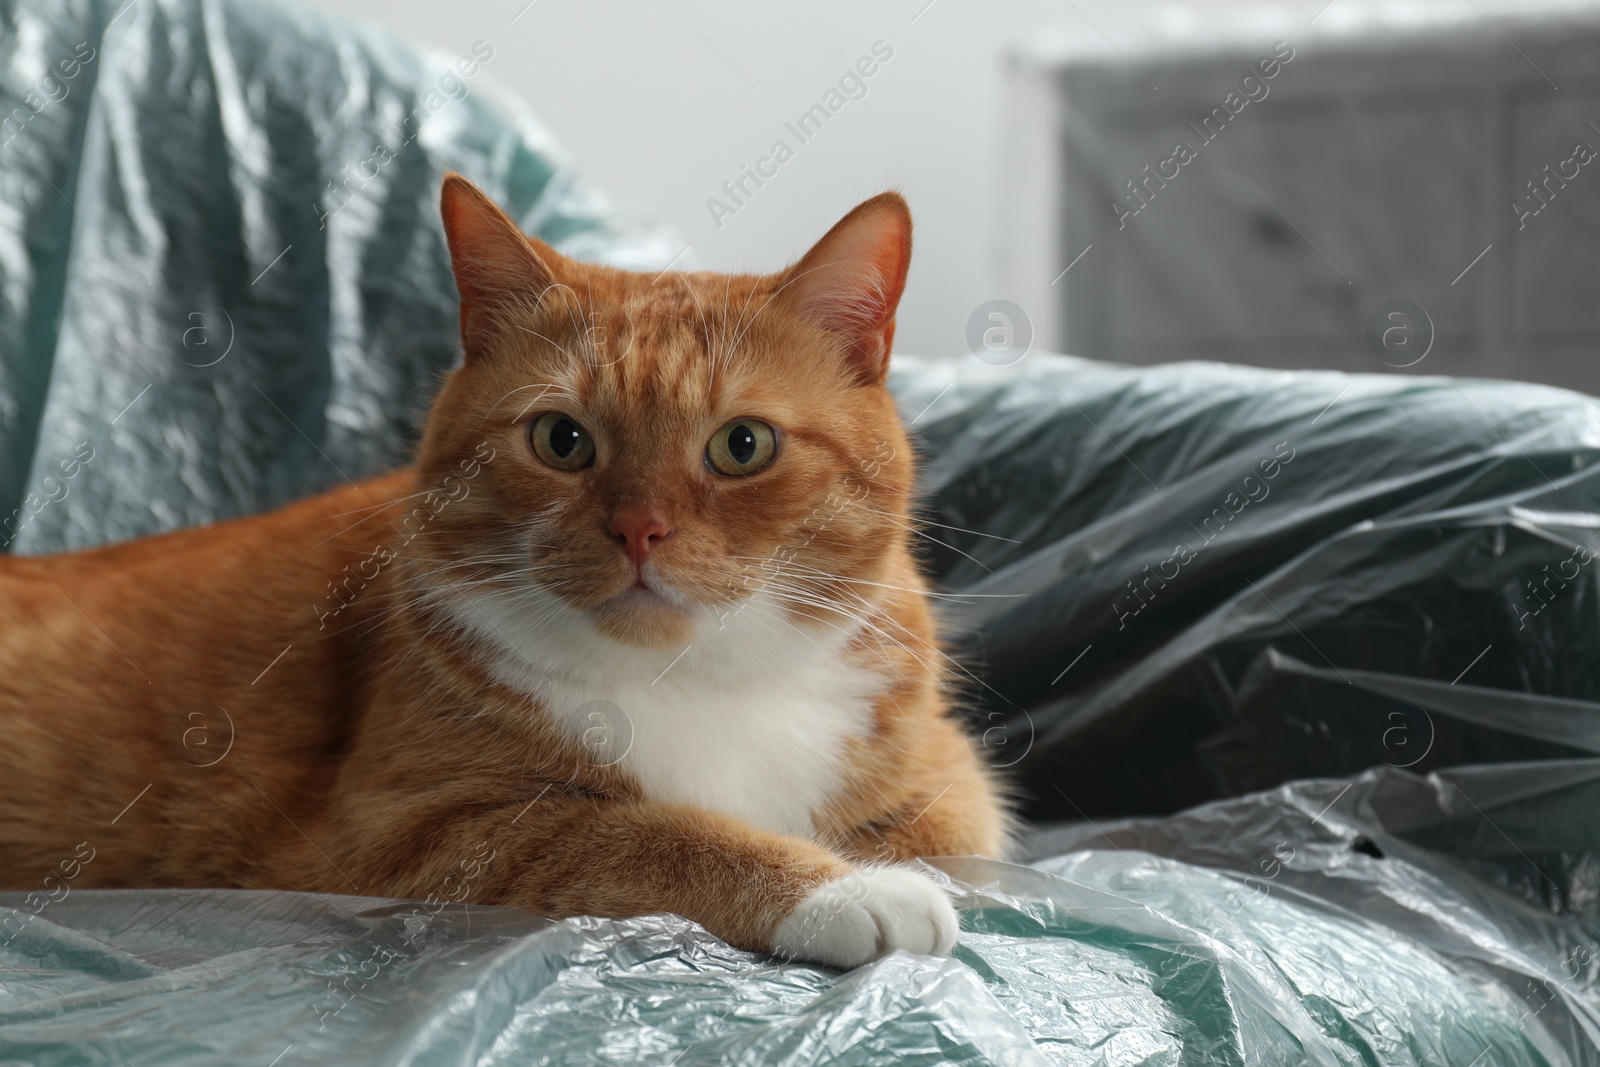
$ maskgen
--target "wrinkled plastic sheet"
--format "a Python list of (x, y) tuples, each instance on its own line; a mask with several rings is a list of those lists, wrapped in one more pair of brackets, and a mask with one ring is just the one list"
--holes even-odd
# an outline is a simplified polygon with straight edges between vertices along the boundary
[(351, 26), (284, 0), (0, 0), (0, 545), (19, 552), (50, 552), (271, 509), (335, 483), (387, 470), (415, 443), (431, 389), (458, 354), (457, 303), (438, 213), (439, 178), (452, 168), (477, 182), (522, 225), (572, 256), (658, 270), (684, 252), (683, 242), (661, 227), (626, 216), (578, 176), (565, 154), (520, 102), (494, 86), (499, 69), (514, 60), (486, 39), (453, 53), (420, 50), (371, 27)]
[[(676, 916), (550, 921), (513, 910), (244, 891), (79, 891), (45, 907), (29, 921), (17, 893), (0, 898), (0, 917), (21, 932), (0, 950), (0, 1062), (24, 1064), (484, 1064), (1075, 1064), (1555, 1065), (1599, 1063), (1600, 1001), (1593, 988), (1600, 950), (1596, 927), (1526, 907), (1435, 853), (1428, 843), (1472, 833), (1483, 809), (1518, 833), (1514, 812), (1527, 798), (1502, 793), (1482, 769), (1420, 778), (1387, 768), (1350, 781), (1305, 781), (1272, 793), (1211, 804), (1172, 819), (1045, 831), (1032, 844), (1049, 855), (1028, 867), (971, 859), (933, 860), (962, 907), (963, 933), (949, 960), (896, 953), (847, 975), (734, 950)], [(1545, 768), (1539, 793), (1558, 796), (1557, 824), (1591, 813), (1600, 797), (1600, 768), (1591, 762)]]
[(993, 763), (1015, 768), (1037, 816), (1075, 819), (1165, 812), (1306, 777), (1343, 777), (1377, 765), (1425, 772), (1455, 765), (1585, 759), (1600, 753), (1600, 667), (1595, 556), (1600, 547), (1600, 400), (1560, 389), (1503, 381), (1259, 370), (1201, 363), (1132, 368), (1037, 354), (1012, 367), (902, 360), (899, 395), (925, 452), (926, 560), (951, 597), (944, 611), (961, 638), (975, 718)]
[[(351, 1062), (607, 1063), (1600, 1064), (1600, 823), (1600, 760), (1594, 757), (1593, 585), (1579, 553), (1597, 523), (1592, 470), (1600, 401), (1557, 390), (1508, 383), (1263, 372), (1205, 364), (1137, 370), (1038, 355), (1011, 369), (901, 360), (894, 383), (924, 450), (928, 555), (964, 641), (985, 757), (1018, 775), (1033, 813), (1076, 820), (1030, 839), (1032, 867), (936, 860), (961, 895), (963, 941), (950, 961), (897, 955), (847, 975), (732, 951), (678, 918), (549, 922), (514, 912), (273, 894), (144, 892), (76, 893), (55, 904), (9, 895), (8, 907), (40, 913), (5, 947), (0, 1049), (15, 1062)], [(1169, 557), (1186, 527), (1197, 551), (1167, 584), (1131, 601), (1126, 582)], [(1549, 567), (1572, 577), (1538, 597), (1526, 584)], [(1270, 478), (1259, 462), (1289, 442)]]
[[(1594, 988), (1600, 901), (1595, 594), (1597, 401), (1559, 390), (1484, 381), (1260, 372), (1200, 363), (1136, 370), (1036, 354), (1009, 368), (899, 360), (893, 382), (923, 449), (927, 562), (941, 584), (985, 757), (1017, 777), (1032, 816), (1074, 820), (1031, 841), (1032, 868), (940, 861), (964, 905), (963, 943), (951, 961), (894, 956), (848, 976), (734, 952), (678, 918), (547, 922), (518, 912), (267, 893), (127, 891), (5, 897), (0, 969), (0, 1063), (772, 1062), (1577, 1064), (1599, 1062)], [(7, 549), (49, 552), (258, 511), (403, 461), (432, 383), (454, 357), (456, 312), (433, 198), (443, 169), (461, 170), (565, 251), (631, 266), (665, 266), (683, 246), (655, 227), (627, 222), (577, 178), (535, 121), (492, 91), (492, 58), (409, 137), (394, 132), (458, 62), (291, 7), (208, 0), (30, 5), (0, 0), (0, 102), (9, 112), (87, 41), (95, 52), (0, 152), (0, 516), (29, 514)], [(394, 155), (356, 195), (331, 200), (327, 186), (384, 143)]]

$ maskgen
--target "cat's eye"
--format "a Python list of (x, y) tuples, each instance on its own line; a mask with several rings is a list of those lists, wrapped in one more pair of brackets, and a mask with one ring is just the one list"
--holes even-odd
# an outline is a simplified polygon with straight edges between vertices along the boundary
[(707, 445), (706, 458), (708, 465), (718, 473), (728, 476), (739, 477), (756, 473), (770, 463), (776, 451), (776, 433), (769, 424), (756, 419), (742, 418), (729, 422), (716, 431)]
[(571, 417), (559, 412), (547, 412), (538, 416), (532, 423), (530, 429), (531, 447), (538, 458), (549, 466), (561, 470), (578, 470), (592, 465), (595, 457), (595, 445), (589, 434)]

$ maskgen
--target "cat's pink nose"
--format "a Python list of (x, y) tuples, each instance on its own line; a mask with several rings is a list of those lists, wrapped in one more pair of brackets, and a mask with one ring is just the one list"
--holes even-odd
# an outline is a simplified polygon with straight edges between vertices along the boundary
[(674, 532), (662, 514), (651, 508), (620, 510), (614, 514), (610, 526), (611, 536), (622, 548), (636, 569), (641, 568), (651, 551)]

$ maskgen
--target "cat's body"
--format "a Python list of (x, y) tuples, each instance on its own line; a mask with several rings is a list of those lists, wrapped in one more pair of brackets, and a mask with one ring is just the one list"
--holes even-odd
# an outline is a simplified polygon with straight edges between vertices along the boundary
[(910, 450), (881, 379), (910, 236), (898, 198), (865, 204), (792, 271), (774, 278), (634, 275), (573, 264), (518, 236), (477, 191), (452, 178), (444, 208), (463, 297), (465, 364), (445, 383), (415, 467), (260, 516), (66, 556), (0, 559), (0, 885), (52, 894), (71, 886), (247, 886), (500, 903), (555, 915), (679, 912), (736, 944), (849, 966), (894, 947), (943, 952), (954, 938), (954, 913), (931, 881), (895, 863), (920, 855), (999, 854), (1007, 827), (994, 785), (946, 710), (940, 654), (910, 549)]

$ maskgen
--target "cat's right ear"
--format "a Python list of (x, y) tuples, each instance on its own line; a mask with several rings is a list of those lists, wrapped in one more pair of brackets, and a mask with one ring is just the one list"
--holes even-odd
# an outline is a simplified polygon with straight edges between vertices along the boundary
[(898, 193), (886, 192), (861, 203), (836, 224), (800, 261), (779, 277), (783, 299), (800, 314), (837, 336), (858, 382), (880, 386), (886, 378), (893, 339), (896, 309), (906, 283), (911, 254), (911, 214), (905, 201)]
[(444, 177), (441, 195), (441, 214), (460, 298), (462, 342), (468, 361), (483, 353), (500, 319), (508, 313), (532, 313), (548, 289), (557, 282), (552, 267), (560, 255), (539, 240), (525, 236), (513, 221), (472, 182), (453, 172)]

